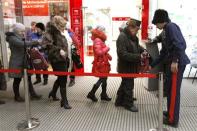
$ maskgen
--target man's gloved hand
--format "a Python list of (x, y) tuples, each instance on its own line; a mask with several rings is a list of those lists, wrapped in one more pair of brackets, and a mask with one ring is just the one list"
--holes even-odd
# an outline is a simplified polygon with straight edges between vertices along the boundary
[(141, 54), (141, 59), (149, 58), (150, 56), (148, 52), (146, 51), (148, 50), (144, 50)]
[(151, 44), (153, 40), (149, 38), (146, 40), (141, 41), (144, 42), (146, 44)]
[(176, 62), (172, 62), (171, 66), (171, 70), (173, 73), (177, 73), (178, 71), (178, 63)]

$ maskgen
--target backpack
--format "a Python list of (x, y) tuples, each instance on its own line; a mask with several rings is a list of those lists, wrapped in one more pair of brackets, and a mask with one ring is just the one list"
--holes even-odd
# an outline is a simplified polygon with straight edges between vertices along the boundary
[(49, 66), (47, 61), (44, 56), (44, 53), (41, 53), (38, 48), (34, 47), (30, 49), (29, 52), (31, 62), (34, 69), (39, 70), (46, 70)]

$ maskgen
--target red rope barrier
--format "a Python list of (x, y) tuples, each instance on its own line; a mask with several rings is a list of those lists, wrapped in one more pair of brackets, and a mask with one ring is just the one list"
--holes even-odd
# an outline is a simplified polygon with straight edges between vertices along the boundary
[[(33, 74), (43, 74), (58, 75), (62, 76), (67, 75), (82, 76), (90, 76), (105, 77), (130, 77), (134, 78), (141, 77), (156, 78), (157, 78), (157, 75), (156, 74), (144, 73), (137, 74), (136, 72), (136, 74), (134, 73), (127, 74), (119, 73), (86, 73), (74, 72), (70, 72), (54, 71), (49, 71), (33, 70), (28, 70), (28, 73)], [(22, 72), (20, 71), (22, 70), (14, 69), (0, 69), (0, 72), (18, 73)]]
[(0, 73), (6, 73), (4, 72), (13, 73), (17, 73), (17, 74), (21, 72), (21, 70), (17, 69), (0, 69)]

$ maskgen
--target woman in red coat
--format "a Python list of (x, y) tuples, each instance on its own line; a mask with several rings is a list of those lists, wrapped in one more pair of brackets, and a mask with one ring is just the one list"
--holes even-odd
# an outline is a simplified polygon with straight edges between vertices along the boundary
[[(93, 62), (92, 73), (109, 73), (111, 69), (110, 66), (109, 60), (113, 59), (112, 58), (108, 53), (108, 52), (110, 48), (105, 45), (105, 42), (107, 38), (104, 32), (105, 28), (101, 26), (99, 26), (95, 29), (94, 29), (91, 31), (92, 35), (91, 40), (92, 38), (93, 44), (94, 58)], [(93, 102), (97, 102), (98, 100), (95, 95), (95, 93), (100, 86), (100, 84), (102, 88), (101, 99), (101, 100), (110, 101), (111, 101), (111, 98), (109, 98), (106, 92), (107, 82), (107, 77), (100, 77), (99, 79), (94, 85), (92, 89), (87, 96), (87, 98), (91, 99)]]

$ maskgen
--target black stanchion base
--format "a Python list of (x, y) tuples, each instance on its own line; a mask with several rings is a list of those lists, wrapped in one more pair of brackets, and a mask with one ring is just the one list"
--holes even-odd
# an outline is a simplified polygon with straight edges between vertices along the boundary
[(29, 122), (25, 120), (18, 124), (17, 128), (19, 131), (23, 131), (30, 130), (39, 126), (40, 124), (40, 123), (39, 119), (33, 118), (32, 117), (29, 121)]

